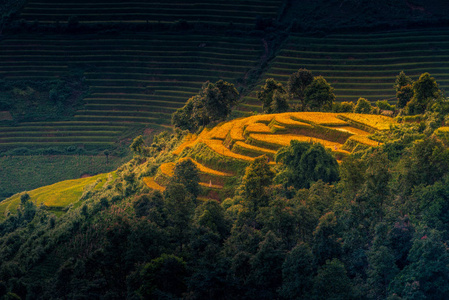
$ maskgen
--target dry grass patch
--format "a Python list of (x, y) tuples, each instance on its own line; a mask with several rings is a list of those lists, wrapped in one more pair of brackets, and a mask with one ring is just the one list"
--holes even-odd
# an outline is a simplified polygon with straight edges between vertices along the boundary
[(355, 135), (366, 136), (370, 135), (371, 133), (368, 132), (351, 126), (345, 126), (341, 127), (334, 127), (332, 128), (341, 131), (350, 133)]
[(396, 125), (397, 123), (395, 119), (387, 116), (379, 115), (364, 114), (348, 113), (339, 114), (339, 117), (350, 122), (361, 124), (369, 127), (375, 130), (389, 130), (392, 125)]
[(229, 122), (222, 124), (215, 127), (211, 130), (209, 134), (210, 138), (215, 139), (224, 140), (233, 126), (233, 122)]
[(349, 125), (344, 121), (338, 118), (337, 117), (338, 114), (334, 113), (316, 112), (298, 112), (296, 113), (291, 113), (291, 118), (295, 120), (303, 121), (307, 123), (310, 123), (325, 126), (342, 126)]
[(201, 182), (198, 184), (204, 187), (217, 189), (221, 189), (224, 187), (220, 185), (217, 185), (210, 183)]
[(203, 165), (192, 159), (188, 157), (180, 160), (189, 160), (193, 162), (196, 166), (200, 172), (208, 174), (210, 174), (218, 176), (227, 177), (232, 176), (232, 174), (227, 173), (215, 170), (214, 170)]
[(172, 153), (176, 155), (179, 155), (183, 150), (187, 148), (191, 148), (196, 140), (197, 139), (197, 135), (189, 133), (184, 139), (183, 143), (175, 150)]
[(349, 138), (349, 139), (365, 145), (372, 147), (376, 147), (380, 145), (380, 143), (376, 141), (374, 141), (370, 139), (366, 136), (355, 135)]
[(291, 116), (292, 117), (291, 113), (285, 113), (281, 114), (277, 114), (274, 119), (277, 124), (284, 125), (287, 127), (308, 127), (312, 126), (310, 124), (295, 120), (292, 119)]
[(144, 177), (143, 180), (146, 185), (150, 188), (154, 190), (157, 190), (162, 192), (165, 191), (165, 187), (162, 186), (155, 182), (153, 177)]
[(167, 176), (172, 177), (174, 175), (174, 171), (175, 163), (171, 162), (169, 163), (165, 163), (160, 166), (160, 169), (163, 174)]
[(245, 135), (251, 133), (271, 133), (270, 127), (265, 124), (261, 123), (252, 123), (247, 126), (245, 130)]
[(235, 159), (247, 161), (251, 161), (250, 162), (254, 160), (254, 158), (253, 158), (235, 153), (230, 150), (223, 145), (221, 141), (215, 140), (205, 140), (204, 143), (205, 144), (219, 155), (220, 155), (228, 157)]
[(295, 140), (303, 142), (320, 143), (327, 148), (329, 148), (332, 150), (339, 150), (342, 146), (342, 144), (321, 139), (311, 137), (296, 135), (289, 134), (281, 135), (277, 135), (255, 134), (251, 134), (251, 138), (257, 141), (264, 143), (275, 144), (281, 146), (286, 146), (290, 145), (290, 140)]

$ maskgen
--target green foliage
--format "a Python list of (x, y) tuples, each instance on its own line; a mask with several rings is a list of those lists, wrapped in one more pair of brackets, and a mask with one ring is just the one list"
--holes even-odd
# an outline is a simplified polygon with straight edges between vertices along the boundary
[(286, 166), (286, 170), (282, 173), (278, 175), (278, 180), (286, 186), (293, 186), (298, 189), (301, 188), (308, 188), (314, 182), (320, 180), (330, 183), (337, 181), (339, 179), (338, 170), (338, 164), (334, 157), (321, 144), (315, 143), (313, 144), (292, 140), (289, 146), (281, 148), (277, 153), (275, 158), (277, 162), (281, 162)]
[(222, 80), (220, 80), (214, 83), (207, 82), (203, 85), (199, 93), (188, 100), (185, 106), (177, 110), (172, 116), (172, 124), (176, 127), (193, 132), (197, 130), (201, 126), (209, 125), (209, 123), (224, 120), (230, 113), (232, 108), (237, 102), (239, 94), (234, 85)]
[(144, 141), (142, 135), (140, 135), (134, 139), (130, 146), (130, 149), (135, 153), (133, 154), (142, 155), (144, 152)]
[(260, 91), (257, 92), (257, 96), (258, 100), (262, 102), (262, 108), (265, 113), (275, 113), (284, 112), (288, 110), (288, 97), (284, 88), (283, 85), (272, 78), (268, 78), (265, 82)]
[(359, 113), (368, 114), (371, 112), (372, 108), (371, 104), (367, 99), (363, 98), (359, 98), (355, 107), (354, 110), (355, 113)]
[(399, 179), (401, 183), (401, 190), (405, 193), (410, 193), (413, 186), (417, 186), (421, 184), (432, 184), (439, 180), (448, 172), (449, 160), (449, 150), (446, 149), (441, 142), (433, 138), (427, 138), (423, 140), (417, 140), (408, 151), (408, 155), (403, 156), (400, 162), (401, 169), (400, 167)]
[(242, 182), (244, 193), (245, 200), (244, 204), (247, 209), (251, 212), (255, 212), (262, 206), (268, 206), (268, 193), (266, 189), (272, 182), (275, 174), (270, 168), (268, 164), (268, 159), (266, 156), (262, 156), (255, 159), (246, 169)]
[(200, 192), (199, 179), (200, 181), (198, 168), (196, 166), (191, 160), (184, 160), (177, 162), (174, 168), (174, 174), (170, 181), (184, 185), (187, 191), (195, 197), (197, 197)]
[(389, 104), (387, 100), (379, 100), (375, 102), (376, 107), (377, 107), (382, 110), (394, 110), (393, 107)]
[(413, 83), (413, 96), (411, 100), (407, 104), (407, 113), (412, 115), (424, 113), (430, 106), (439, 96), (439, 89), (435, 79), (428, 73), (422, 73), (418, 80)]
[(313, 255), (309, 245), (304, 243), (298, 243), (287, 255), (282, 267), (282, 271), (283, 281), (280, 292), (281, 296), (286, 299), (308, 299), (310, 296), (315, 266), (314, 256)]
[(330, 111), (335, 100), (335, 94), (333, 93), (334, 89), (322, 76), (317, 76), (319, 77), (314, 77), (313, 81), (307, 87), (304, 92), (304, 99), (305, 103), (309, 106), (311, 110), (316, 111), (314, 110), (322, 111), (322, 110), (326, 111)]
[(396, 95), (397, 99), (397, 106), (398, 108), (402, 108), (406, 107), (407, 103), (412, 99), (413, 95), (413, 88), (411, 84), (408, 84), (408, 85), (401, 87), (399, 91), (398, 90)]
[(353, 288), (350, 279), (349, 279), (343, 263), (339, 259), (334, 258), (334, 259), (326, 261), (326, 264), (319, 269), (317, 275), (315, 279), (313, 288), (316, 299), (330, 299), (335, 300), (352, 299), (356, 297), (354, 297)]
[(352, 102), (334, 102), (332, 106), (332, 111), (335, 112), (354, 112), (355, 104)]
[(314, 78), (311, 71), (304, 69), (299, 69), (298, 71), (290, 75), (287, 85), (287, 90), (289, 94), (291, 94), (294, 99), (298, 99), (300, 103), (301, 107), (300, 107), (303, 112), (306, 108), (307, 103), (305, 98), (306, 88), (313, 82)]
[(393, 87), (395, 88), (396, 92), (399, 92), (401, 89), (402, 88), (408, 85), (412, 85), (413, 84), (413, 80), (402, 71), (396, 77), (395, 83), (394, 83)]
[(150, 298), (173, 297), (180, 297), (186, 289), (186, 284), (185, 279), (187, 272), (186, 264), (183, 259), (174, 255), (167, 254), (163, 254), (158, 258), (154, 259), (150, 262), (141, 267), (139, 274), (139, 278), (141, 281), (141, 285), (138, 290), (138, 295), (143, 298), (149, 299)]

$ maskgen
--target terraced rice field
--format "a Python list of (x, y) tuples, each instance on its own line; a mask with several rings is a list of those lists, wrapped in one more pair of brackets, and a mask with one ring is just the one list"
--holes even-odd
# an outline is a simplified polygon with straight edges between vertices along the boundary
[(80, 36), (76, 37), (60, 36), (49, 36), (45, 37), (25, 36), (6, 38), (0, 41), (0, 77), (9, 80), (40, 80), (53, 79), (67, 74), (76, 69), (85, 70), (85, 77), (90, 90), (83, 109), (76, 112), (74, 120), (70, 122), (41, 122), (22, 124), (16, 127), (2, 127), (0, 138), (0, 147), (28, 146), (38, 143), (45, 145), (66, 145), (91, 143), (103, 148), (107, 148), (116, 143), (122, 133), (136, 125), (142, 126), (154, 124), (161, 126), (169, 126), (172, 113), (200, 90), (202, 84), (206, 81), (216, 81), (220, 79), (235, 82), (256, 65), (263, 51), (263, 43), (255, 38), (233, 38), (200, 35), (192, 36), (138, 34), (131, 36)]
[[(221, 190), (227, 178), (232, 178), (235, 174), (228, 169), (228, 165), (236, 161), (247, 165), (257, 157), (265, 155), (269, 158), (270, 164), (275, 165), (274, 158), (277, 150), (284, 146), (289, 145), (291, 140), (320, 143), (333, 152), (338, 160), (356, 149), (379, 146), (379, 143), (368, 138), (371, 133), (380, 130), (387, 130), (397, 122), (392, 118), (383, 116), (342, 113), (296, 113), (257, 115), (250, 117), (237, 119), (229, 122), (220, 124), (211, 129), (205, 129), (198, 135), (188, 135), (183, 142), (173, 153), (182, 159), (190, 159), (196, 164), (200, 171), (201, 185), (208, 190)], [(143, 178), (148, 187), (158, 190), (164, 190), (169, 178), (173, 176), (174, 162), (162, 164), (155, 177)], [(203, 159), (202, 152), (211, 152), (221, 163), (215, 163), (210, 159)]]
[[(37, 206), (42, 205), (46, 206), (50, 210), (56, 213), (61, 212), (68, 208), (69, 205), (74, 205), (76, 206), (86, 187), (90, 186), (93, 190), (102, 188), (104, 184), (113, 178), (113, 174), (100, 174), (95, 176), (71, 180), (62, 181), (51, 185), (38, 188), (28, 192), (31, 201)], [(0, 202), (0, 220), (4, 219), (8, 213), (16, 213), (18, 207), (19, 207), (21, 200), (20, 198), (21, 194), (17, 194)]]
[(43, 23), (66, 22), (72, 16), (76, 16), (80, 23), (139, 23), (143, 24), (150, 23), (172, 23), (179, 20), (195, 23), (200, 22), (213, 25), (229, 25), (254, 27), (257, 17), (276, 18), (283, 0), (247, 0), (243, 1), (233, 0), (222, 2), (218, 1), (190, 0), (178, 1), (174, 0), (162, 1), (148, 1), (136, 0), (128, 2), (114, 0), (102, 1), (89, 1), (85, 0), (75, 1), (51, 1), (30, 0), (21, 12), (19, 18), (32, 22), (37, 21)]
[[(441, 88), (449, 91), (449, 30), (421, 30), (423, 31), (390, 32), (374, 34), (335, 34), (324, 37), (306, 37), (292, 34), (285, 42), (265, 73), (260, 83), (267, 78), (274, 78), (286, 85), (289, 76), (300, 68), (306, 68), (312, 71), (315, 76), (322, 75), (335, 89), (337, 101), (356, 101), (361, 96), (373, 102), (386, 99), (393, 103), (395, 102), (395, 91), (393, 87), (396, 75), (403, 71), (415, 80), (424, 72), (428, 72), (435, 77)], [(252, 94), (246, 97), (246, 103), (239, 108), (242, 113), (246, 111), (260, 111), (261, 106), (254, 93), (260, 89), (260, 84)]]

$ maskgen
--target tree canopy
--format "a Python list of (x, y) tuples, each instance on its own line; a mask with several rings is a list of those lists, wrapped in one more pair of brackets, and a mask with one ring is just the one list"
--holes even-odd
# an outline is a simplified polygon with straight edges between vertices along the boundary
[(199, 93), (188, 100), (184, 107), (177, 110), (172, 116), (172, 124), (176, 127), (193, 132), (202, 126), (208, 125), (209, 123), (224, 120), (230, 113), (232, 108), (237, 102), (239, 94), (234, 85), (222, 80), (220, 80), (214, 83), (207, 82), (203, 85)]

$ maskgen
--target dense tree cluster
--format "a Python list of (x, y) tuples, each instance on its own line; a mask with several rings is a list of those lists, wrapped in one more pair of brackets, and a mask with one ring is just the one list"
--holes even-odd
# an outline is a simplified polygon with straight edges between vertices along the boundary
[[(174, 174), (163, 193), (143, 187), (135, 168), (149, 152), (144, 152), (119, 170), (116, 182), (105, 189), (90, 191), (79, 208), (73, 208), (65, 215), (57, 218), (31, 202), (27, 193), (22, 195), (18, 213), (10, 216), (0, 224), (0, 297), (30, 299), (84, 298), (95, 299), (332, 299), (444, 299), (449, 289), (449, 253), (446, 245), (449, 241), (449, 150), (422, 125), (406, 124), (375, 136), (383, 145), (351, 155), (338, 165), (332, 155), (320, 145), (295, 142), (279, 151), (275, 158), (284, 165), (273, 169), (266, 156), (257, 158), (246, 169), (235, 189), (235, 194), (221, 203), (214, 200), (200, 200), (199, 172), (191, 160), (182, 160), (175, 165)], [(169, 149), (174, 137), (163, 135), (155, 139), (159, 147)], [(156, 158), (148, 158), (152, 165), (172, 156), (161, 154)], [(135, 142), (136, 153), (142, 145), (139, 137)]]
[[(328, 111), (332, 110), (335, 99), (334, 90), (332, 86), (321, 76), (313, 77), (312, 72), (306, 69), (301, 69), (290, 75), (288, 82), (286, 87), (272, 78), (266, 79), (265, 83), (257, 94), (257, 98), (262, 103), (263, 113), (280, 113), (288, 111), (290, 109), (301, 111)], [(298, 102), (298, 105), (293, 106), (288, 103), (294, 101)]]
[(185, 106), (177, 110), (172, 116), (172, 124), (181, 129), (195, 132), (199, 127), (207, 125), (212, 122), (221, 121), (225, 119), (230, 114), (232, 106), (236, 104), (239, 96), (239, 94), (234, 85), (222, 80), (220, 80), (215, 83), (207, 82), (203, 85), (199, 93), (188, 100)]
[(406, 114), (413, 115), (418, 114), (422, 114), (431, 109), (435, 104), (440, 105), (444, 100), (441, 92), (438, 87), (435, 78), (428, 73), (424, 73), (420, 75), (419, 79), (415, 82), (402, 71), (397, 77), (394, 86), (396, 91), (397, 103), (397, 107), (405, 110)]

